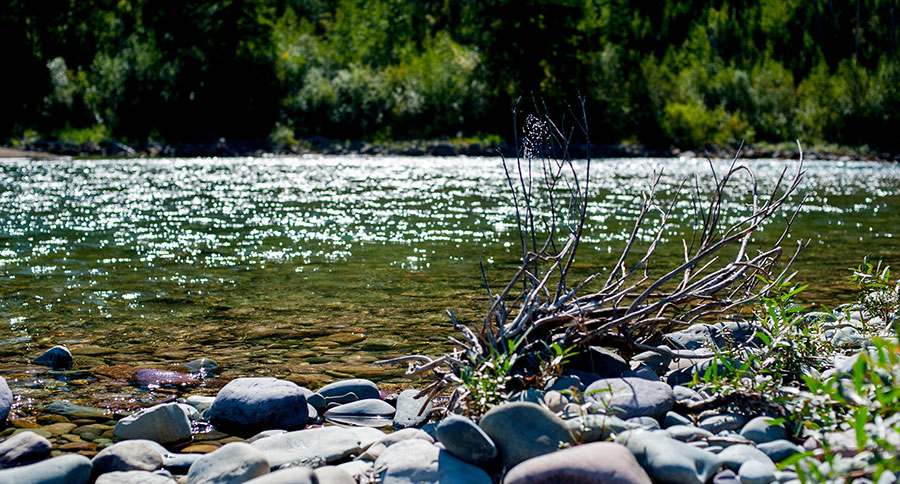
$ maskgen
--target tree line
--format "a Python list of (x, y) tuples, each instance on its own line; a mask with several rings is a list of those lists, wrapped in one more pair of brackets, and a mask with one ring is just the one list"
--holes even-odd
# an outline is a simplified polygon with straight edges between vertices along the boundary
[(742, 139), (775, 143), (798, 138), (807, 143), (828, 143), (900, 151), (900, 7), (897, 0), (663, 0), (652, 2), (623, 0), (197, 0), (8, 0), (0, 12), (0, 35), (5, 62), (0, 103), (0, 144), (39, 138), (78, 142), (114, 139), (133, 144), (199, 142), (220, 139), (256, 139), (287, 145), (312, 136), (380, 141), (425, 138), (452, 138), (511, 134), (511, 109), (518, 98), (545, 103), (553, 110), (584, 97), (595, 141), (693, 148), (709, 143), (723, 145)]

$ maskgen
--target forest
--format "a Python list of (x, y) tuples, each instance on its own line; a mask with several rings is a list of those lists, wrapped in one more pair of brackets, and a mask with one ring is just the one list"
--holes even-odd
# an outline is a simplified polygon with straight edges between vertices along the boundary
[(501, 139), (512, 135), (512, 106), (541, 103), (559, 114), (584, 98), (594, 142), (683, 147), (722, 146), (740, 141), (774, 143), (798, 139), (807, 144), (851, 146), (896, 153), (900, 150), (900, 38), (898, 0), (761, 0), (700, 0), (647, 2), (627, 0), (267, 0), (184, 1), (170, 0), (9, 0), (0, 11), (0, 38), (6, 55), (0, 102), (0, 144), (18, 146), (44, 139), (73, 144), (113, 140), (134, 146), (227, 140), (260, 140), (274, 146), (296, 144), (312, 137), (384, 141), (414, 139)]

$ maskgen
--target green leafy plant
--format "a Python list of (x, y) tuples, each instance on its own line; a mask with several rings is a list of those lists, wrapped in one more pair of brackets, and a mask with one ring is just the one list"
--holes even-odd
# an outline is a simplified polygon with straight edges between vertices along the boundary
[(858, 289), (858, 304), (869, 316), (876, 316), (886, 323), (891, 323), (892, 318), (896, 318), (900, 310), (900, 280), (892, 286), (890, 280), (890, 268), (879, 261), (874, 265), (869, 257), (866, 257), (861, 265), (848, 277), (848, 281)]

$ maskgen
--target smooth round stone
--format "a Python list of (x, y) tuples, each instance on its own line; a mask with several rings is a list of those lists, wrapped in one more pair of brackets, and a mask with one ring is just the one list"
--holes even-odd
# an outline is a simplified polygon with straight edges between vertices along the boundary
[(44, 459), (50, 456), (52, 445), (49, 440), (33, 432), (26, 431), (15, 435), (0, 443), (0, 468), (7, 468), (30, 464)]
[(530, 459), (517, 465), (509, 471), (503, 480), (503, 484), (555, 484), (559, 483), (580, 484), (651, 484), (650, 478), (640, 466), (634, 456), (622, 445), (609, 442), (595, 442), (565, 449)]
[(202, 456), (191, 465), (187, 475), (187, 484), (239, 484), (269, 473), (270, 468), (269, 463), (263, 453), (249, 444), (238, 442), (228, 444), (216, 451)]
[(51, 348), (40, 355), (32, 362), (35, 364), (50, 367), (56, 369), (62, 369), (71, 367), (73, 363), (73, 358), (71, 352), (64, 346), (58, 345)]
[(314, 469), (314, 475), (316, 479), (316, 484), (356, 484), (357, 482), (353, 476), (345, 470), (334, 466), (326, 466)]
[(377, 399), (363, 399), (334, 407), (326, 411), (324, 416), (328, 420), (351, 425), (379, 427), (391, 425), (395, 412), (395, 408), (383, 400)]
[(121, 440), (140, 439), (152, 440), (163, 445), (173, 445), (189, 441), (191, 437), (191, 427), (188, 417), (177, 403), (167, 403), (144, 409), (117, 422), (114, 428), (114, 435)]
[(457, 415), (450, 415), (436, 426), (435, 431), (438, 440), (446, 449), (450, 453), (463, 460), (481, 467), (486, 467), (496, 460), (498, 456), (498, 449), (485, 431), (471, 420), (465, 417)]
[[(327, 407), (327, 403), (324, 397), (318, 393), (310, 390), (304, 387), (301, 387), (305, 396), (307, 399), (307, 404), (312, 407), (316, 410), (317, 414), (323, 414)], [(309, 419), (312, 420), (312, 417)]]
[(776, 440), (787, 439), (788, 433), (784, 426), (779, 424), (775, 425), (768, 422), (773, 418), (763, 416), (759, 416), (749, 421), (741, 430), (740, 435), (758, 444), (769, 442)]
[(740, 429), (746, 424), (747, 420), (745, 416), (738, 414), (721, 414), (719, 415), (714, 415), (703, 418), (700, 420), (697, 426), (714, 434), (717, 434), (723, 431)]
[(803, 452), (803, 448), (787, 440), (781, 439), (760, 444), (756, 447), (776, 463), (781, 461), (795, 454)]
[(592, 408), (625, 419), (642, 416), (648, 416), (658, 420), (662, 420), (675, 402), (675, 396), (672, 389), (668, 384), (658, 381), (651, 381), (639, 378), (628, 377), (620, 378), (601, 379), (589, 385), (585, 391), (585, 402), (592, 402)]
[[(334, 426), (294, 431), (259, 439), (250, 444), (264, 454), (272, 468), (295, 466), (317, 467), (337, 462), (361, 451), (360, 440), (350, 429)], [(383, 438), (384, 434), (380, 433), (379, 439)]]
[(505, 468), (510, 469), (525, 460), (558, 450), (561, 444), (573, 444), (573, 439), (565, 423), (555, 414), (540, 405), (528, 402), (516, 402), (502, 404), (492, 408), (482, 418), (479, 425), (497, 446)]
[(713, 478), (712, 484), (740, 484), (740, 481), (737, 475), (731, 469), (726, 469), (716, 474)]
[(419, 390), (410, 389), (400, 393), (397, 400), (396, 412), (393, 418), (394, 427), (400, 429), (412, 427), (420, 427), (425, 424), (431, 415), (432, 405), (431, 399), (426, 395), (419, 398), (415, 398)]
[(412, 439), (402, 441), (387, 448), (374, 463), (375, 468), (383, 471), (380, 484), (406, 484), (423, 482), (438, 483), (492, 484), (492, 480), (485, 471), (456, 457), (434, 445), (419, 439)]
[(0, 470), (0, 483), (31, 484), (87, 484), (91, 477), (92, 468), (89, 458), (75, 454), (69, 454), (48, 459), (32, 464), (4, 470)]
[(691, 426), (693, 425), (691, 420), (677, 413), (669, 411), (666, 415), (663, 421), (662, 428), (666, 429), (672, 426), (678, 425), (682, 425)]
[(324, 386), (316, 392), (325, 398), (327, 404), (335, 401), (341, 404), (356, 400), (367, 399), (380, 399), (380, 393), (376, 385), (372, 381), (365, 379), (350, 379), (334, 382)]
[(671, 435), (674, 438), (681, 441), (691, 441), (714, 436), (711, 432), (689, 425), (675, 425), (667, 428), (666, 429)]
[(750, 460), (741, 465), (738, 472), (738, 477), (742, 484), (771, 484), (775, 479), (775, 465), (755, 460)]
[(163, 455), (163, 467), (172, 473), (181, 475), (186, 474), (193, 463), (203, 456), (202, 454), (176, 453), (167, 453)]
[(659, 429), (660, 427), (659, 423), (655, 418), (644, 416), (639, 417), (633, 417), (626, 420), (627, 424), (635, 428), (654, 429)]
[(634, 455), (641, 466), (655, 482), (671, 484), (705, 484), (721, 467), (721, 462), (716, 455), (702, 449), (693, 447), (683, 442), (662, 435), (658, 432), (638, 431), (627, 431), (617, 435), (616, 442), (622, 444)]
[(568, 398), (558, 391), (554, 390), (550, 390), (545, 393), (543, 399), (544, 404), (547, 408), (556, 413), (562, 412), (570, 402)]
[(130, 440), (117, 443), (102, 450), (91, 460), (95, 475), (117, 471), (144, 471), (151, 472), (163, 467), (163, 456), (151, 442), (143, 440)]
[(306, 467), (291, 467), (284, 469), (278, 470), (262, 476), (246, 481), (245, 484), (319, 484), (315, 477), (313, 469)]
[(741, 444), (737, 444), (728, 447), (718, 454), (719, 458), (726, 467), (734, 471), (738, 471), (742, 464), (751, 461), (757, 461), (774, 468), (774, 462), (764, 453), (751, 445)]
[(600, 414), (588, 414), (567, 420), (566, 424), (571, 433), (576, 436), (578, 441), (585, 443), (589, 442), (602, 441), (608, 439), (613, 433), (617, 434), (633, 428), (631, 425), (617, 417)]
[(170, 477), (145, 471), (116, 471), (100, 475), (95, 482), (95, 484), (173, 484), (176, 482)]
[(6, 419), (10, 412), (13, 400), (13, 396), (4, 377), (0, 376), (0, 423)]
[(696, 391), (690, 388), (686, 387), (682, 385), (677, 385), (672, 387), (673, 392), (677, 401), (681, 401), (685, 400), (692, 401), (700, 401), (704, 398)]
[(266, 377), (238, 378), (225, 385), (218, 393), (206, 416), (214, 426), (225, 431), (242, 435), (252, 434), (265, 429), (291, 429), (302, 428), (307, 424), (309, 416), (307, 402), (302, 388), (289, 381)]

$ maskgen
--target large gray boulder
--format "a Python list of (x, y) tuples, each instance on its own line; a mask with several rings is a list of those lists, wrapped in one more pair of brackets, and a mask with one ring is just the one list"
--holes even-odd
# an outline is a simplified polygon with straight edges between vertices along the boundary
[(225, 385), (218, 393), (206, 416), (214, 426), (228, 432), (244, 435), (251, 435), (262, 430), (273, 429), (296, 429), (304, 427), (308, 423), (309, 415), (306, 397), (302, 388), (290, 381), (266, 377), (238, 378)]
[(479, 425), (497, 446), (505, 468), (510, 469), (522, 461), (558, 450), (561, 444), (566, 445), (574, 443), (572, 436), (565, 423), (555, 414), (540, 405), (528, 402), (514, 402), (499, 405), (488, 411), (482, 418)]
[(68, 454), (28, 465), (0, 471), (0, 483), (21, 484), (87, 484), (91, 477), (92, 468), (90, 460), (83, 456), (75, 454)]
[(114, 435), (121, 440), (140, 439), (151, 440), (163, 445), (173, 445), (191, 441), (191, 426), (187, 415), (177, 403), (167, 403), (144, 409), (120, 420), (114, 427)]
[(30, 464), (44, 459), (50, 456), (52, 445), (49, 440), (33, 432), (25, 431), (12, 436), (0, 443), (0, 468), (7, 468)]
[(187, 484), (239, 484), (269, 473), (270, 469), (268, 461), (261, 452), (249, 444), (241, 442), (234, 442), (226, 445), (198, 459), (190, 468), (187, 475)]
[(634, 456), (622, 445), (610, 442), (596, 442), (566, 449), (527, 460), (512, 468), (504, 478), (503, 484), (555, 484), (559, 483), (576, 484), (651, 484), (650, 478), (640, 466)]
[(626, 420), (633, 417), (646, 416), (662, 421), (675, 402), (675, 396), (671, 387), (666, 383), (631, 377), (624, 378), (613, 378), (597, 380), (587, 387), (585, 401), (590, 402), (592, 408)]
[(409, 439), (397, 443), (389, 447), (376, 459), (374, 467), (377, 471), (382, 472), (381, 484), (417, 484), (422, 482), (429, 483), (454, 484), (491, 484), (492, 480), (485, 471), (454, 456), (427, 441), (419, 439)]

